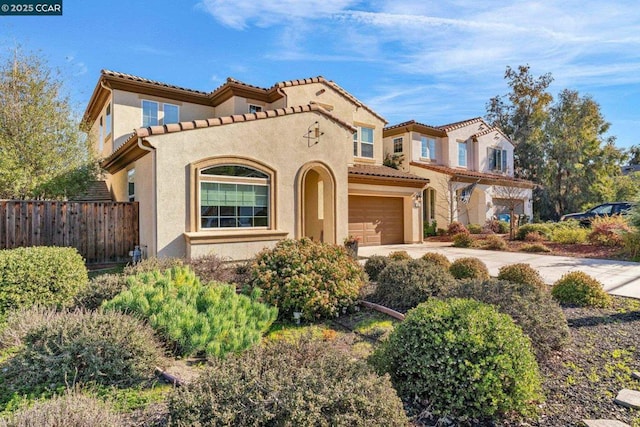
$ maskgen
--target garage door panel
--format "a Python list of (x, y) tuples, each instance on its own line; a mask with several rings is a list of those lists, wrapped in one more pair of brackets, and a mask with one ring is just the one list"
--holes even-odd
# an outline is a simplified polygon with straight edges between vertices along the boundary
[(358, 196), (349, 196), (349, 234), (359, 237), (362, 246), (373, 245), (403, 243), (404, 239), (403, 208), (403, 199), (396, 197), (380, 197)]

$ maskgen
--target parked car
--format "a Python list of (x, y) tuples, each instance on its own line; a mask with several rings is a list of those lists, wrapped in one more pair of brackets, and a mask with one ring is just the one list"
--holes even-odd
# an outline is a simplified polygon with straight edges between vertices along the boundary
[(619, 215), (627, 214), (630, 211), (632, 204), (628, 202), (612, 202), (610, 203), (605, 203), (597, 206), (584, 212), (563, 215), (560, 220), (562, 221), (573, 220), (578, 220), (582, 226), (590, 226), (592, 219), (597, 217)]

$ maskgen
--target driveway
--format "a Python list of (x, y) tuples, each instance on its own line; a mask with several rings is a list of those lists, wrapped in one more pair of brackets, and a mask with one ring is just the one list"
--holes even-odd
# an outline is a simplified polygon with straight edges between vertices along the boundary
[(456, 248), (451, 246), (451, 243), (429, 242), (430, 243), (377, 246), (367, 246), (359, 248), (358, 255), (367, 257), (375, 254), (380, 255), (388, 255), (391, 251), (405, 250), (414, 258), (418, 258), (427, 252), (436, 252), (447, 256), (451, 261), (463, 257), (475, 257), (481, 259), (487, 266), (492, 276), (497, 276), (499, 268), (505, 265), (517, 263), (526, 263), (537, 269), (546, 283), (552, 284), (564, 274), (571, 271), (582, 271), (603, 283), (605, 289), (609, 294), (636, 298), (640, 299), (640, 263), (620, 261), (569, 257), (515, 252), (491, 251), (475, 249)]

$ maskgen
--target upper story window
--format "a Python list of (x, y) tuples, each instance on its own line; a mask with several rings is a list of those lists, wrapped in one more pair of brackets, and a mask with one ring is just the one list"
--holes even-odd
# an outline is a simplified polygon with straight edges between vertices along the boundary
[[(174, 104), (164, 103), (161, 104), (154, 101), (142, 100), (142, 127), (155, 126), (161, 124), (166, 124), (177, 123), (180, 121), (179, 116), (179, 106)], [(160, 116), (160, 107), (162, 107), (163, 117), (161, 120)]]
[(393, 141), (393, 145), (394, 153), (402, 153), (403, 151), (403, 138), (401, 137), (397, 138), (394, 138)]
[(436, 158), (436, 141), (435, 139), (423, 136), (421, 139), (421, 158), (433, 160), (437, 159)]
[(111, 133), (112, 129), (112, 122), (111, 107), (111, 103), (109, 103), (106, 108), (105, 119), (105, 137), (109, 137)]
[(490, 171), (494, 171), (507, 172), (507, 150), (503, 150), (499, 148), (488, 148), (488, 165)]
[(255, 105), (251, 104), (249, 104), (248, 108), (248, 112), (250, 113), (254, 113), (261, 112), (262, 110), (262, 106)]
[(266, 228), (270, 226), (270, 186), (271, 182), (268, 174), (248, 166), (233, 164), (223, 164), (214, 166), (201, 170), (199, 175), (200, 197), (200, 229), (239, 228)]
[(164, 117), (163, 118), (163, 124), (179, 123), (179, 106), (165, 103), (163, 106)]
[(358, 130), (353, 134), (354, 142), (354, 156), (358, 157), (373, 158), (374, 156), (374, 129), (369, 127), (358, 127)]
[(104, 120), (103, 116), (100, 116), (99, 121), (99, 133), (98, 137), (99, 151), (101, 154), (104, 146)]
[(158, 103), (153, 101), (143, 100), (142, 103), (142, 127), (154, 126), (158, 125)]
[(468, 159), (468, 152), (467, 143), (465, 142), (458, 142), (458, 166), (465, 167), (467, 167)]
[(128, 201), (131, 202), (135, 201), (135, 169), (129, 169), (127, 172), (127, 181), (128, 185), (127, 187)]

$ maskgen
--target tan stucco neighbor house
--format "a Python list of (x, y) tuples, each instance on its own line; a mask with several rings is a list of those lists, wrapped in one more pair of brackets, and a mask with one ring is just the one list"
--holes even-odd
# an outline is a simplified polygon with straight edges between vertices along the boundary
[(422, 215), (424, 224), (437, 223), (438, 227), (446, 228), (449, 223), (457, 221), (467, 224), (482, 224), (491, 219), (514, 208), (516, 214), (532, 216), (532, 195), (533, 183), (513, 177), (513, 145), (500, 129), (489, 125), (480, 117), (441, 126), (431, 126), (413, 121), (409, 121), (384, 128), (384, 153), (401, 155), (403, 159), (400, 170), (429, 179), (429, 183), (422, 193)]
[(420, 200), (430, 178), (408, 170), (400, 171), (383, 166), (383, 131), (386, 120), (334, 83), (322, 77), (280, 82), (269, 88), (261, 88), (230, 79), (212, 92), (201, 92), (121, 73), (103, 70), (85, 112), (104, 169), (108, 172), (107, 183), (115, 201), (138, 201), (140, 216), (140, 244), (146, 246), (149, 256), (196, 256), (211, 253), (234, 259), (246, 259), (281, 239), (307, 237), (330, 243), (340, 243), (349, 235), (359, 236), (361, 245), (421, 242), (423, 218)]

